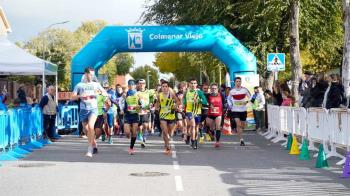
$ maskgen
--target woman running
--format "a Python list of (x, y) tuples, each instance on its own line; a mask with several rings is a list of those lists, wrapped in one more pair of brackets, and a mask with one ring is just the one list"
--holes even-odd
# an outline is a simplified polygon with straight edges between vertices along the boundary
[(159, 93), (158, 97), (158, 101), (156, 107), (160, 109), (159, 115), (160, 121), (160, 125), (162, 130), (164, 143), (165, 143), (165, 154), (170, 154), (171, 150), (169, 141), (171, 133), (171, 132), (174, 128), (175, 124), (175, 105), (176, 105), (180, 106), (180, 102), (173, 91), (169, 89), (169, 82), (165, 81), (163, 81), (161, 85), (162, 91)]

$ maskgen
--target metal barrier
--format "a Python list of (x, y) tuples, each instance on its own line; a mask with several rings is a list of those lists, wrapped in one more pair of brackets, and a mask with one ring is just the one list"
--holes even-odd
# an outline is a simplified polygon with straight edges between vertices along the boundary
[(43, 147), (43, 143), (37, 141), (42, 136), (43, 128), (43, 124), (42, 115), (41, 111), (39, 107), (34, 107), (26, 106), (13, 109), (6, 111), (0, 111), (0, 159), (5, 161), (10, 160), (16, 160), (20, 158), (23, 158), (25, 154), (27, 154), (34, 149), (37, 149)]
[(78, 129), (79, 123), (79, 116), (78, 105), (67, 105), (61, 106), (63, 105), (59, 106), (58, 111), (56, 118), (56, 126), (58, 130), (67, 129)]
[[(281, 106), (268, 105), (268, 131), (265, 135), (267, 139), (275, 138), (271, 141), (276, 143), (287, 139), (283, 135), (287, 133), (291, 133), (297, 136), (306, 137), (309, 141), (309, 150), (318, 150), (315, 146), (315, 142), (323, 143), (327, 159), (328, 157), (337, 157), (343, 159), (337, 163), (337, 165), (344, 164), (346, 159), (343, 155), (337, 153), (336, 148), (339, 147), (347, 147), (349, 150), (350, 144), (350, 110), (346, 109), (334, 109), (328, 110), (321, 108), (310, 108), (307, 110), (304, 108), (296, 108)], [(282, 144), (283, 146), (286, 142)]]

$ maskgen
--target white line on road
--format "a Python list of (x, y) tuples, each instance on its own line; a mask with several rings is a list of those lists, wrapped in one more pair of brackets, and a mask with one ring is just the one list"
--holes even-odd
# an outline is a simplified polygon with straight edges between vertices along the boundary
[(179, 166), (178, 161), (173, 161), (173, 166), (175, 170), (179, 170)]
[(177, 191), (184, 191), (182, 180), (182, 177), (180, 176), (175, 176), (176, 190)]
[(176, 159), (176, 151), (172, 151), (172, 158), (175, 159)]

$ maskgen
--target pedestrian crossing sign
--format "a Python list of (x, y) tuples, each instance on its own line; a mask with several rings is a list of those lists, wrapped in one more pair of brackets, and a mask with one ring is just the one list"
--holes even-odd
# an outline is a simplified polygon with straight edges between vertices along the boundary
[(268, 53), (267, 58), (267, 70), (270, 71), (284, 71), (285, 69), (285, 54), (283, 53)]

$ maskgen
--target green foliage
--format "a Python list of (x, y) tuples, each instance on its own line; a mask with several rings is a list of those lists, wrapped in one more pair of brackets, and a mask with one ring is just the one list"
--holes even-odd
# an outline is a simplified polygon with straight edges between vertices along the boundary
[(158, 71), (158, 70), (148, 65), (143, 66), (139, 67), (138, 67), (132, 72), (129, 74), (135, 79), (145, 79), (147, 83), (147, 74), (151, 75), (150, 76), (149, 78), (150, 80), (150, 89), (154, 88), (158, 83), (159, 78)]
[(131, 54), (127, 53), (120, 53), (116, 55), (115, 56), (114, 64), (115, 63), (117, 67), (117, 74), (120, 75), (124, 75), (130, 72), (129, 71), (129, 70), (135, 62), (133, 56)]
[[(291, 0), (252, 0), (248, 1), (244, 0), (189, 0), (185, 1), (177, 0), (158, 0), (147, 6), (142, 18), (141, 22), (145, 23), (149, 23), (153, 22), (161, 24), (222, 24), (235, 36), (254, 53), (257, 58), (259, 73), (265, 75), (266, 69), (266, 59), (267, 53), (274, 52), (282, 52), (287, 54), (287, 70), (290, 70), (289, 42), (290, 14), (290, 4)], [(320, 73), (333, 68), (340, 67), (341, 62), (343, 35), (341, 1), (335, 0), (300, 0), (300, 22), (299, 26), (300, 34), (300, 47), (302, 55), (302, 63), (306, 65), (303, 67)], [(285, 73), (281, 73), (281, 78), (285, 79), (290, 77), (290, 73), (286, 71)]]

